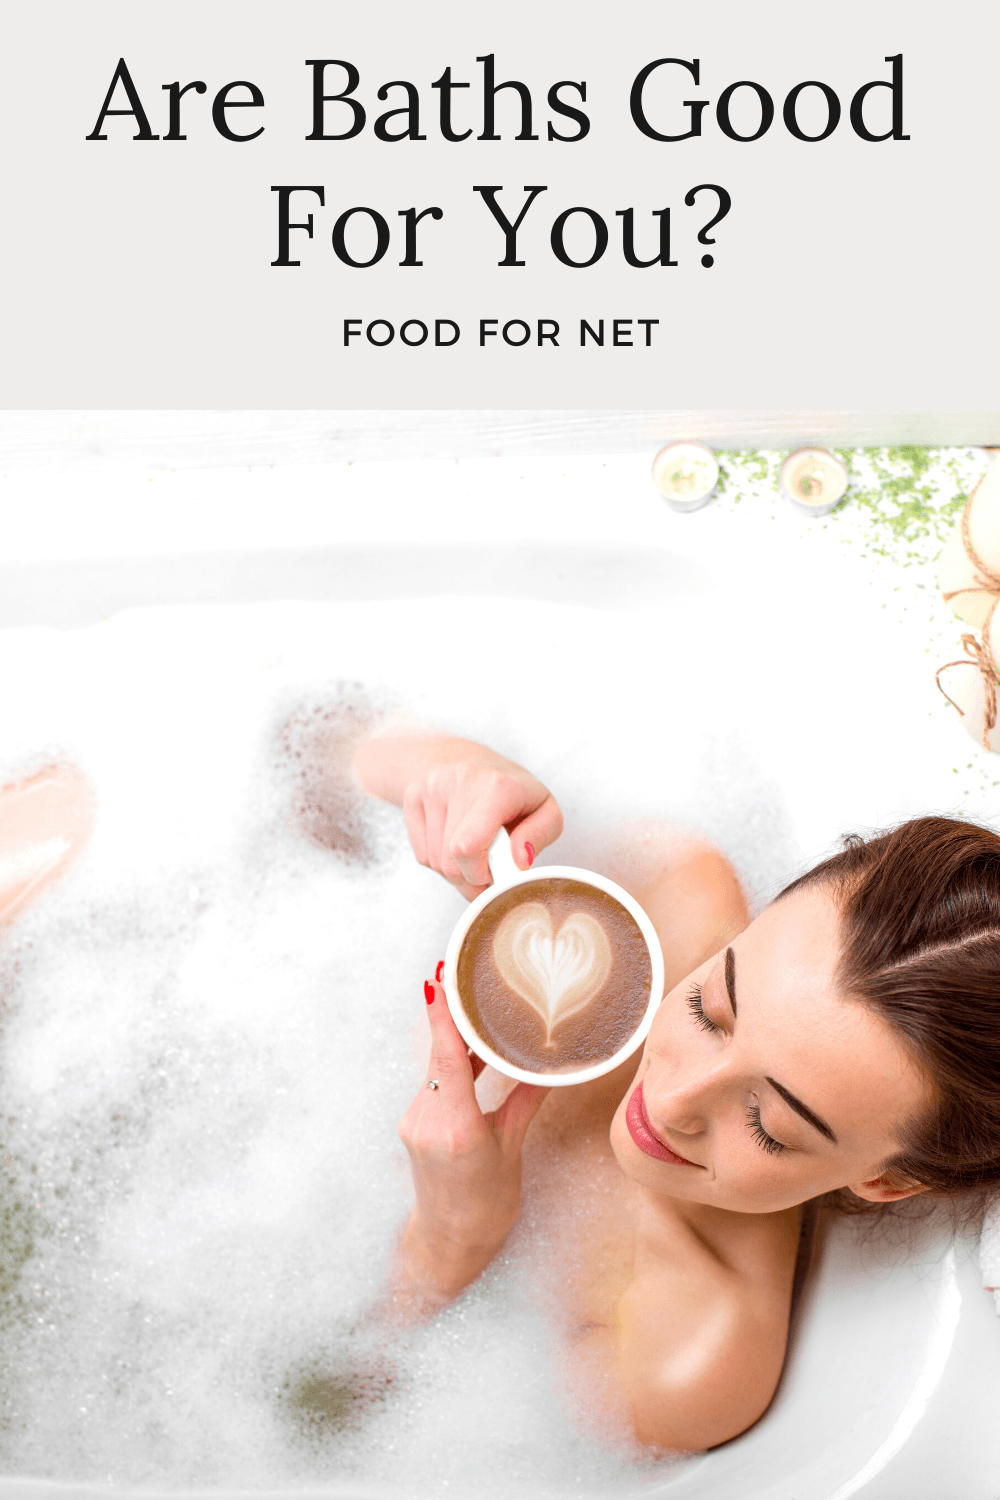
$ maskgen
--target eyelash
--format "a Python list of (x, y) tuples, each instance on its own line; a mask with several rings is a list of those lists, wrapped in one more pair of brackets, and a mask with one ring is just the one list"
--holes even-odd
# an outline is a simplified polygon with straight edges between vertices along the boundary
[(787, 1149), (785, 1145), (771, 1137), (764, 1129), (761, 1122), (761, 1117), (759, 1104), (755, 1103), (747, 1106), (746, 1110), (748, 1125), (758, 1145), (769, 1154), (779, 1154)]
[[(746, 1110), (748, 1125), (759, 1147), (769, 1154), (779, 1154), (787, 1149), (784, 1144), (771, 1137), (762, 1126), (759, 1104), (748, 1105)], [(721, 1033), (724, 1029), (712, 1021), (704, 1012), (701, 985), (695, 984), (687, 997), (686, 1003), (696, 1023), (704, 1030), (711, 1033)]]
[(702, 988), (701, 984), (695, 984), (688, 996), (686, 1003), (696, 1022), (703, 1030), (715, 1033), (721, 1033), (724, 1029), (712, 1021), (704, 1012), (702, 1000)]

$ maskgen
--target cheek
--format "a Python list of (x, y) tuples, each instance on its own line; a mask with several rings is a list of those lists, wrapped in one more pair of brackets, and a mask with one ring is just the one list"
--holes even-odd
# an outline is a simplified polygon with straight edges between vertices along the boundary
[(826, 1183), (812, 1188), (817, 1163), (793, 1152), (768, 1153), (757, 1144), (742, 1107), (734, 1107), (716, 1122), (716, 1139), (713, 1154), (717, 1192), (730, 1199), (732, 1208), (753, 1212), (780, 1210), (824, 1190)]
[(624, 1113), (634, 1085), (630, 1085), (612, 1120), (609, 1136), (609, 1141), (613, 1154), (621, 1167), (623, 1165), (622, 1152), (631, 1142), (624, 1121)]
[(673, 994), (664, 999), (657, 1012), (643, 1051), (643, 1063), (655, 1068), (662, 1068), (671, 1073), (681, 1070), (689, 1059), (701, 1050), (699, 1046), (708, 1036), (694, 1022), (683, 998), (679, 999)]
[(734, 1109), (716, 1122), (715, 1162), (717, 1179), (752, 1196), (772, 1184), (776, 1178), (775, 1158), (763, 1152), (756, 1146), (740, 1110)]
[(726, 1132), (720, 1143), (721, 1148), (716, 1158), (716, 1177), (718, 1190), (732, 1208), (748, 1212), (779, 1211), (806, 1201), (843, 1184), (844, 1177), (813, 1158), (797, 1153), (768, 1154), (759, 1148), (748, 1131), (737, 1122)]

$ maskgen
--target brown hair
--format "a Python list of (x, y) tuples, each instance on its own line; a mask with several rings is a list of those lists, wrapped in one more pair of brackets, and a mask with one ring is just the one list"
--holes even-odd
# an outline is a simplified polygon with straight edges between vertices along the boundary
[[(843, 944), (837, 977), (844, 993), (873, 1007), (903, 1038), (936, 1089), (936, 1102), (928, 1114), (912, 1123), (901, 1141), (901, 1149), (882, 1169), (922, 1183), (935, 1198), (964, 1198), (967, 1210), (977, 1212), (1000, 1185), (1000, 836), (986, 828), (953, 818), (928, 816), (866, 839), (851, 836), (842, 852), (820, 863), (781, 893), (817, 883), (832, 886), (840, 908)], [(836, 1205), (858, 1211), (866, 1205), (846, 1192)]]

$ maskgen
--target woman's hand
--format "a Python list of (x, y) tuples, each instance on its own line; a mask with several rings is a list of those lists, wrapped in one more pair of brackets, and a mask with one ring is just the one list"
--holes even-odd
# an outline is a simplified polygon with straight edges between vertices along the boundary
[(513, 858), (520, 869), (528, 869), (538, 852), (556, 839), (562, 831), (562, 813), (548, 789), (524, 768), (482, 745), (448, 736), (414, 736), (388, 735), (371, 737), (360, 745), (354, 759), (355, 776), (366, 790), (402, 806), (413, 850), (419, 862), (441, 873), (471, 901), (492, 882), (485, 853), (501, 825), (510, 833)]
[(517, 1217), (520, 1199), (521, 1149), (528, 1127), (549, 1089), (519, 1082), (499, 1109), (484, 1115), (475, 1096), (474, 1081), (485, 1064), (471, 1057), (448, 1009), (441, 984), (425, 984), (432, 1041), (428, 1077), (400, 1124), (400, 1136), (409, 1153), (417, 1201), (401, 1242), (395, 1299), (420, 1311), (435, 1310), (459, 1294), (494, 1258)]

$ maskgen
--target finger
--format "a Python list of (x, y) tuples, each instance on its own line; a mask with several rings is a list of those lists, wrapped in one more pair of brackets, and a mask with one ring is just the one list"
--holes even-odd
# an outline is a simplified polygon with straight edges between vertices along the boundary
[(486, 887), (472, 886), (466, 881), (458, 864), (449, 854), (444, 853), (440, 861), (440, 873), (470, 902), (480, 895)]
[(440, 868), (442, 861), (436, 857), (434, 838), (438, 840), (436, 850), (440, 849), (441, 836), (428, 832), (428, 819), (427, 805), (421, 792), (404, 792), (403, 809), (408, 835), (418, 863), (445, 875), (467, 900), (471, 901), (481, 893), (481, 888), (469, 887), (455, 863), (451, 861), (451, 874)]
[(454, 878), (450, 878), (449, 881), (460, 894), (470, 903), (480, 895), (485, 887), (474, 887), (467, 884), (460, 874), (456, 874)]
[(425, 833), (428, 855), (428, 865), (439, 873), (444, 874), (442, 858), (445, 828), (445, 807), (437, 798), (425, 794), (423, 802)]
[(550, 1091), (549, 1087), (519, 1082), (499, 1109), (495, 1112), (494, 1119), (495, 1128), (504, 1140), (505, 1145), (515, 1152), (520, 1149), (529, 1125)]
[(449, 834), (446, 825), (441, 836), (440, 872), (446, 879), (470, 899), (479, 894), (481, 887), (476, 887), (469, 884), (460, 865), (451, 852)]
[[(535, 856), (561, 836), (563, 825), (562, 813), (553, 796), (549, 794), (541, 805), (524, 817), (510, 832), (512, 853), (518, 868), (527, 869)], [(526, 850), (526, 844), (531, 844), (532, 854), (530, 859)]]
[[(453, 830), (464, 814), (455, 814), (450, 806), (445, 810), (441, 838), (440, 872), (456, 887), (467, 900), (472, 901), (486, 888), (486, 884), (478, 885), (470, 883), (466, 878), (464, 870), (452, 852)], [(490, 878), (487, 870), (487, 885)]]
[(417, 861), (425, 867), (429, 864), (427, 849), (426, 827), (423, 801), (421, 796), (407, 788), (404, 794), (402, 806), (408, 835)]
[[(499, 771), (477, 796), (471, 806), (454, 826), (448, 842), (451, 855), (456, 861), (466, 881), (473, 886), (484, 887), (492, 882), (486, 851), (501, 825), (519, 822), (527, 812), (534, 810), (536, 803), (526, 795), (523, 783), (515, 777)], [(521, 864), (522, 869), (529, 866), (521, 845)], [(540, 788), (543, 800), (548, 796), (544, 788)]]
[(448, 831), (448, 804), (433, 794), (424, 796), (424, 810), (428, 856), (428, 864), (459, 890), (466, 899), (471, 901), (479, 894), (481, 889), (470, 885), (465, 879), (462, 871), (450, 851), (450, 841)]
[(459, 1033), (449, 1010), (442, 985), (435, 981), (426, 981), (425, 993), (433, 992), (433, 1000), (426, 1006), (431, 1033), (431, 1051), (428, 1076), (438, 1081), (448, 1103), (461, 1105), (470, 1101), (478, 1108), (473, 1086), (474, 1078), (466, 1043)]
[(488, 861), (487, 851), (503, 822), (503, 816), (492, 799), (481, 798), (468, 810), (456, 826), (449, 841), (450, 852), (463, 878), (470, 887), (483, 890), (493, 882)]
[(474, 1081), (478, 1079), (487, 1066), (486, 1062), (476, 1054), (469, 1049), (469, 1059), (471, 1064)]

